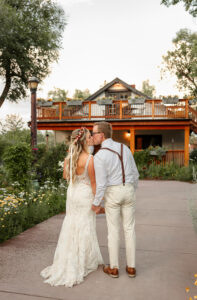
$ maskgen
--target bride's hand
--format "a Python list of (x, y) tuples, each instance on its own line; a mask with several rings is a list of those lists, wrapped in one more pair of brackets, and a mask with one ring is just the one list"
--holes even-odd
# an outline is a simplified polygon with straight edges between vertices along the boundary
[(92, 205), (92, 210), (97, 214), (99, 214), (101, 207), (102, 206), (98, 206)]

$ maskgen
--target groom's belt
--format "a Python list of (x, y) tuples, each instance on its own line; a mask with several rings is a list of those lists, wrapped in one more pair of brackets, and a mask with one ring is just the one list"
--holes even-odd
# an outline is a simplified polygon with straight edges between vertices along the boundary
[(117, 152), (111, 149), (106, 147), (100, 148), (99, 152), (101, 150), (108, 150), (118, 155), (119, 158), (121, 163), (122, 173), (122, 181), (124, 186), (125, 184), (125, 173), (123, 161), (123, 144), (121, 144), (121, 154), (120, 154)]

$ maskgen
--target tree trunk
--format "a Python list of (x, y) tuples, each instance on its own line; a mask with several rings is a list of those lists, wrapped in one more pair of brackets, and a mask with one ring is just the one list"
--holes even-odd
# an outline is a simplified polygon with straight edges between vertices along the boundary
[(11, 78), (9, 74), (7, 77), (6, 75), (6, 81), (5, 86), (2, 93), (0, 97), (0, 107), (1, 107), (5, 100), (8, 94), (11, 84)]

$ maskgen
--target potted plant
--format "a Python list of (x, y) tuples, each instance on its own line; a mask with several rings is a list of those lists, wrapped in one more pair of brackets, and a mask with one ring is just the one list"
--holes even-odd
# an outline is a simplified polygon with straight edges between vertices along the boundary
[(170, 98), (171, 97), (162, 99), (163, 104), (177, 104), (179, 101), (180, 100), (176, 97), (172, 97)]
[(150, 155), (154, 156), (158, 156), (161, 157), (165, 155), (166, 153), (166, 149), (163, 147), (157, 146), (155, 147), (151, 146), (148, 148), (150, 152)]
[(37, 98), (37, 106), (45, 106), (49, 107), (53, 105), (53, 103), (52, 99), (45, 100), (44, 98)]
[(98, 105), (111, 105), (113, 103), (113, 99), (110, 97), (107, 98), (105, 97), (98, 99), (97, 102)]
[(44, 98), (37, 98), (37, 102), (36, 100), (37, 106), (42, 106), (42, 103), (45, 101)]
[(71, 100), (66, 100), (67, 107), (68, 106), (82, 106), (83, 100), (75, 99), (77, 100), (73, 99)]
[(46, 107), (50, 107), (54, 104), (53, 103), (52, 101), (44, 101), (42, 104), (42, 106)]
[(133, 105), (137, 104), (135, 105), (143, 105), (144, 104), (146, 99), (144, 98), (135, 98), (131, 99), (132, 98), (128, 99), (128, 103)]

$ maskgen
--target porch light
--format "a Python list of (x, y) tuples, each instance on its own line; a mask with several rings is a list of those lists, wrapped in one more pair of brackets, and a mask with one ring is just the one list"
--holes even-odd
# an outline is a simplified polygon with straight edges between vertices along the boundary
[(126, 133), (126, 137), (129, 138), (130, 138), (130, 131), (129, 129)]

